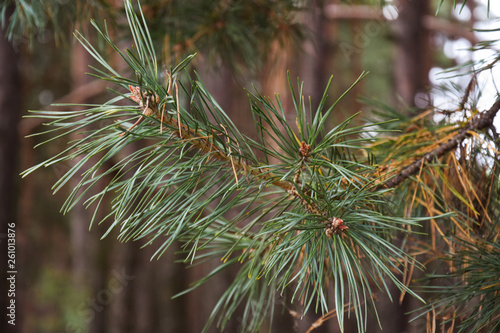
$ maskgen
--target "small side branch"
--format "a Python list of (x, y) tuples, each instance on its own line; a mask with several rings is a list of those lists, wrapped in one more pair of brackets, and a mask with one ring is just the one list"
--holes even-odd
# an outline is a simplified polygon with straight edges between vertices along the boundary
[(493, 123), (494, 118), (500, 109), (500, 97), (496, 101), (488, 111), (482, 113), (476, 114), (470, 122), (458, 131), (458, 133), (451, 139), (436, 149), (426, 154), (422, 157), (404, 168), (403, 170), (393, 177), (384, 182), (382, 186), (389, 188), (394, 188), (411, 176), (417, 173), (423, 164), (441, 156), (454, 149), (460, 144), (461, 144), (466, 137), (470, 136), (469, 132), (473, 132), (479, 130), (490, 127)]

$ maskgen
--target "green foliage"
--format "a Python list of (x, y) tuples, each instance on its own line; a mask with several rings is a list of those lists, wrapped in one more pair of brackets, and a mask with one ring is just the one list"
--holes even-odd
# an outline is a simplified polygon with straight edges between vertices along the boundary
[(278, 42), (282, 45), (293, 44), (303, 39), (305, 32), (304, 27), (297, 23), (296, 16), (303, 9), (299, 0), (269, 1), (254, 0), (246, 1), (175, 1), (161, 2), (155, 1), (148, 3), (144, 6), (156, 14), (150, 16), (149, 22), (151, 29), (169, 41), (169, 45), (165, 45), (167, 53), (174, 61), (179, 61), (188, 54), (201, 50), (208, 55), (208, 59), (213, 66), (217, 66), (218, 59), (224, 59), (224, 65), (229, 65), (233, 71), (238, 73), (251, 71), (259, 67), (264, 59), (269, 57), (271, 44)]
[[(259, 0), (243, 1), (207, 1), (203, 0), (191, 1), (156, 1), (144, 1), (141, 10), (145, 13), (144, 17), (154, 34), (153, 39), (157, 44), (155, 49), (165, 51), (164, 57), (170, 57), (173, 62), (179, 62), (187, 56), (200, 50), (205, 52), (211, 65), (217, 66), (217, 59), (225, 59), (225, 63), (235, 72), (241, 73), (258, 68), (269, 56), (272, 43), (277, 42), (282, 46), (296, 44), (304, 38), (307, 30), (295, 21), (297, 14), (304, 9), (298, 0), (264, 1)], [(28, 40), (32, 46), (35, 38), (43, 39), (48, 35), (54, 35), (57, 43), (68, 42), (69, 33), (76, 26), (85, 26), (89, 17), (99, 21), (105, 16), (109, 25), (115, 28), (123, 11), (122, 7), (98, 0), (86, 1), (77, 0), (73, 1), (52, 0), (48, 1), (30, 0), (5, 0), (0, 3), (0, 24), (7, 28), (7, 37), (17, 42)]]
[[(500, 247), (495, 236), (493, 241), (483, 240), (475, 240), (473, 244), (460, 239), (456, 240), (463, 248), (460, 252), (448, 254), (444, 259), (449, 265), (449, 271), (445, 274), (436, 273), (429, 276), (429, 282), (435, 285), (426, 288), (427, 292), (434, 294), (433, 301), (425, 312), (434, 311), (438, 316), (445, 318), (441, 325), (454, 326), (458, 328), (457, 332), (497, 332), (500, 328), (500, 300), (498, 296), (500, 292), (500, 284), (498, 278), (500, 271)], [(455, 281), (451, 286), (449, 281)]]
[(66, 271), (49, 266), (46, 266), (36, 280), (36, 284), (30, 287), (29, 292), (34, 301), (34, 311), (40, 311), (44, 312), (44, 318), (35, 322), (32, 318), (27, 318), (23, 324), (28, 328), (42, 330), (48, 332), (58, 332), (70, 329), (75, 330), (83, 330), (85, 327), (85, 318), (76, 310), (82, 307), (82, 300), (86, 293), (80, 290), (75, 290), (71, 282), (71, 278)]
[[(32, 42), (34, 38), (45, 38), (44, 35), (49, 34), (53, 34), (58, 42), (66, 41), (68, 36), (68, 27), (73, 28), (76, 22), (80, 22), (81, 18), (86, 20), (90, 17), (99, 17), (104, 11), (109, 18), (112, 14), (108, 5), (103, 1), (73, 1), (51, 0), (47, 1), (31, 0), (5, 0), (0, 3), (0, 24), (7, 28), (6, 32), (9, 39), (17, 41), (26, 39)], [(12, 14), (8, 16), (10, 10), (12, 10)]]
[[(352, 308), (357, 320), (359, 331), (366, 331), (366, 313), (375, 309), (374, 292), (376, 288), (388, 293), (389, 280), (403, 291), (416, 296), (398, 277), (403, 274), (404, 267), (415, 262), (408, 254), (390, 241), (398, 233), (405, 233), (410, 225), (414, 230), (423, 219), (392, 216), (383, 195), (388, 191), (378, 186), (378, 168), (371, 163), (366, 147), (373, 139), (359, 137), (369, 129), (376, 134), (378, 128), (350, 127), (351, 118), (331, 129), (327, 129), (327, 121), (339, 99), (332, 106), (326, 106), (326, 92), (315, 111), (306, 105), (300, 81), (295, 88), (289, 79), (297, 125), (292, 127), (287, 120), (279, 96), (272, 100), (255, 91), (249, 91), (250, 104), (259, 136), (255, 141), (241, 133), (195, 75), (194, 80), (185, 70), (191, 56), (169, 71), (160, 69), (145, 15), (135, 15), (131, 2), (127, 1), (125, 7), (135, 46), (122, 52), (113, 42), (106, 28), (92, 22), (101, 36), (125, 61), (136, 78), (121, 76), (80, 33), (75, 35), (100, 65), (92, 75), (115, 84), (117, 96), (100, 105), (86, 105), (82, 111), (38, 111), (32, 116), (47, 119), (52, 128), (42, 134), (51, 135), (45, 144), (61, 137), (70, 137), (69, 147), (57, 155), (25, 171), (26, 175), (40, 168), (73, 161), (73, 166), (52, 188), (57, 192), (78, 174), (80, 182), (71, 192), (61, 211), (66, 212), (75, 206), (89, 189), (99, 184), (104, 186), (84, 204), (95, 211), (92, 223), (104, 223), (110, 226), (104, 237), (113, 229), (119, 229), (119, 238), (124, 241), (142, 239), (158, 248), (154, 256), (160, 256), (174, 242), (181, 242), (186, 263), (196, 263), (213, 257), (223, 261), (214, 271), (192, 286), (191, 290), (222, 270), (240, 263), (237, 275), (216, 306), (208, 324), (215, 322), (222, 329), (240, 304), (244, 303), (243, 326), (244, 331), (257, 331), (270, 310), (278, 292), (303, 305), (303, 311), (313, 310), (325, 314), (335, 308), (341, 329), (346, 309)], [(104, 219), (96, 221), (100, 209), (110, 211)], [(104, 207), (109, 198), (111, 207)], [(329, 291), (335, 296), (329, 301)]]

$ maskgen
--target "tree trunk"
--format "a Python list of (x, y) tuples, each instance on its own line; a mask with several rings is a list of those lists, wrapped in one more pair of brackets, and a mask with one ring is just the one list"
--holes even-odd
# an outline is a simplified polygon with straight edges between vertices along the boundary
[[(89, 315), (85, 322), (87, 331), (92, 333), (105, 332), (104, 327), (104, 318), (107, 293), (106, 295), (105, 277), (103, 270), (105, 265), (98, 265), (101, 254), (99, 250), (102, 245), (99, 240), (100, 236), (95, 227), (89, 232), (89, 225), (93, 211), (90, 209), (85, 209), (84, 202), (97, 191), (93, 189), (84, 195), (80, 201), (70, 212), (70, 242), (71, 250), (73, 282), (76, 290), (81, 294), (86, 293), (89, 301), (83, 300), (86, 306), (85, 310), (88, 311)], [(73, 81), (73, 89), (77, 89), (82, 86), (90, 82), (92, 78), (84, 73), (88, 71), (88, 65), (92, 63), (93, 59), (83, 47), (79, 44), (75, 44), (72, 49), (71, 59), (71, 73)], [(77, 172), (70, 182), (70, 191), (80, 182), (80, 172)], [(97, 159), (93, 158), (86, 163), (89, 165), (95, 163)], [(75, 101), (78, 103), (89, 103), (90, 99)], [(76, 138), (79, 134), (73, 134), (72, 140)], [(79, 163), (78, 157), (73, 163)]]
[[(5, 36), (7, 31), (0, 28), (0, 151), (0, 240), (2, 259), (2, 279), (0, 291), (0, 304), (2, 309), (1, 332), (20, 332), (22, 327), (21, 304), (20, 305), (22, 287), (20, 283), (20, 276), (16, 273), (11, 274), (7, 272), (20, 270), (20, 255), (19, 251), (14, 252), (16, 257), (15, 262), (11, 261), (7, 262), (7, 256), (8, 250), (12, 250), (12, 246), (8, 249), (9, 241), (13, 240), (19, 242), (20, 227), (16, 225), (16, 207), (17, 201), (16, 188), (18, 153), (18, 127), (21, 111), (22, 100), (20, 78), (17, 63), (18, 56)], [(6, 308), (11, 305), (11, 301), (15, 301), (15, 326), (7, 323), (12, 317), (6, 316)], [(12, 286), (15, 286), (15, 296), (11, 294)], [(16, 278), (7, 283), (7, 276)], [(19, 250), (19, 244), (15, 247)]]
[(399, 0), (398, 6), (399, 14), (395, 27), (396, 27), (397, 50), (395, 62), (395, 85), (397, 95), (409, 106), (426, 107), (429, 101), (428, 92), (429, 81), (428, 76), (431, 64), (431, 47), (429, 33), (424, 24), (424, 18), (429, 12), (429, 0)]

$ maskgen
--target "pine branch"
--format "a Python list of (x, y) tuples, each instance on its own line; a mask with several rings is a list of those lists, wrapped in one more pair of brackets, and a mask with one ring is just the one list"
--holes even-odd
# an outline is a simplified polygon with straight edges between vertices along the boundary
[[(223, 151), (211, 142), (213, 138), (212, 136), (209, 137), (201, 135), (195, 130), (186, 126), (173, 117), (165, 118), (164, 122), (158, 117), (161, 123), (160, 127), (163, 129), (172, 129), (171, 134), (181, 140), (189, 141), (191, 145), (197, 148), (201, 153), (206, 154), (215, 159), (224, 162), (232, 167), (238, 173), (242, 173), (246, 175), (250, 175), (256, 177), (259, 182), (267, 182), (275, 186), (277, 186), (288, 192), (294, 186), (292, 182), (285, 180), (280, 180), (279, 177), (273, 174), (266, 169), (258, 168), (253, 167), (244, 160), (240, 159), (233, 159), (233, 157)], [(217, 133), (221, 136), (225, 135), (229, 138), (227, 131), (224, 133)], [(159, 115), (159, 111), (156, 107), (152, 112)]]
[[(412, 265), (415, 261), (405, 251), (391, 242), (395, 232), (405, 232), (427, 218), (403, 218), (386, 213), (385, 188), (373, 189), (373, 179), (377, 169), (368, 161), (359, 161), (365, 154), (365, 145), (372, 139), (360, 137), (361, 133), (377, 131), (373, 126), (349, 127), (354, 116), (328, 130), (328, 120), (339, 100), (364, 77), (364, 73), (330, 106), (326, 105), (331, 78), (316, 111), (306, 107), (302, 82), (295, 88), (288, 77), (296, 117), (295, 128), (287, 119), (279, 95), (274, 100), (249, 92), (251, 110), (257, 128), (258, 138), (254, 140), (242, 134), (200, 81), (181, 71), (191, 61), (192, 55), (168, 71), (160, 70), (153, 44), (142, 12), (135, 14), (131, 1), (126, 1), (125, 8), (135, 44), (133, 48), (122, 51), (112, 42), (107, 30), (92, 22), (102, 38), (117, 52), (136, 75), (135, 79), (121, 76), (82, 34), (75, 35), (100, 65), (93, 75), (118, 86), (122, 92), (104, 104), (86, 105), (87, 109), (70, 112), (38, 111), (34, 116), (51, 120), (49, 134), (58, 133), (44, 143), (74, 133), (83, 133), (62, 152), (27, 170), (23, 174), (58, 163), (79, 159), (54, 185), (54, 192), (59, 191), (76, 173), (82, 175), (61, 210), (67, 212), (80, 202), (84, 192), (99, 183), (102, 190), (87, 200), (84, 205), (95, 209), (91, 223), (108, 223), (107, 237), (111, 230), (119, 229), (118, 238), (125, 241), (147, 238), (147, 245), (160, 241), (155, 257), (161, 256), (173, 242), (180, 242), (187, 263), (217, 257), (222, 264), (187, 291), (192, 290), (229, 265), (240, 263), (237, 276), (216, 305), (209, 323), (219, 316), (218, 325), (222, 327), (245, 299), (244, 330), (256, 331), (267, 313), (257, 309), (268, 309), (276, 291), (292, 293), (291, 300), (302, 303), (305, 312), (311, 309), (328, 314), (334, 303), (340, 327), (344, 321), (344, 306), (353, 307), (360, 332), (366, 329), (366, 306), (375, 306), (373, 287), (389, 293), (388, 280), (404, 291), (418, 298), (399, 278), (403, 265)], [(124, 156), (119, 153), (133, 142), (141, 142), (142, 148)], [(97, 212), (104, 209), (107, 215), (98, 222)], [(328, 299), (332, 285), (335, 289), (333, 302)], [(92, 164), (84, 163), (97, 155), (98, 161)], [(228, 211), (237, 212), (229, 219), (224, 218)], [(110, 207), (104, 207), (105, 198), (112, 202)]]
[(471, 121), (467, 123), (464, 127), (460, 129), (454, 137), (436, 149), (426, 154), (422, 157), (406, 167), (396, 175), (383, 183), (380, 187), (392, 188), (396, 187), (402, 183), (408, 178), (416, 174), (424, 164), (430, 162), (435, 159), (440, 157), (458, 147), (465, 139), (471, 135), (470, 132), (473, 132), (487, 128), (492, 125), (495, 117), (500, 109), (500, 97), (491, 107), (488, 111), (476, 114)]

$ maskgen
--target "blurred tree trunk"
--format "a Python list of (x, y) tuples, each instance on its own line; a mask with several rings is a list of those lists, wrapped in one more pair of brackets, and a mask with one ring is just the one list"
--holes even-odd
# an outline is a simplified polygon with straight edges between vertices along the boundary
[[(105, 332), (104, 326), (105, 296), (105, 292), (99, 292), (105, 290), (105, 285), (103, 269), (103, 265), (98, 265), (102, 255), (99, 250), (104, 245), (99, 241), (100, 235), (97, 231), (95, 225), (89, 232), (89, 224), (91, 220), (93, 212), (91, 209), (85, 209), (84, 202), (96, 193), (97, 188), (93, 188), (89, 192), (85, 193), (78, 204), (70, 211), (70, 240), (72, 264), (72, 272), (75, 289), (87, 295), (89, 302), (85, 301), (86, 310), (91, 314), (86, 320), (87, 331), (93, 333)], [(89, 71), (89, 65), (93, 63), (93, 59), (83, 47), (79, 43), (75, 43), (71, 50), (71, 74), (73, 82), (73, 90), (77, 89), (82, 86), (90, 82), (92, 78), (84, 73)], [(81, 175), (78, 171), (70, 181), (70, 190), (76, 186), (81, 179)], [(90, 103), (89, 97), (84, 100), (79, 100), (78, 103)], [(86, 162), (90, 165), (96, 162), (95, 158)], [(79, 162), (80, 158), (74, 160), (75, 164)], [(76, 133), (72, 136), (84, 135)]]
[(395, 86), (397, 95), (403, 99), (404, 103), (410, 106), (414, 106), (425, 107), (428, 103), (428, 96), (429, 80), (428, 76), (431, 65), (432, 49), (428, 31), (425, 27), (425, 18), (429, 11), (429, 0), (423, 0), (416, 1), (412, 0), (400, 0), (397, 4), (399, 13), (396, 23), (396, 45), (397, 51), (395, 59)]
[[(136, 333), (163, 332), (186, 332), (185, 327), (188, 309), (183, 308), (184, 298), (171, 300), (172, 296), (187, 287), (184, 283), (186, 274), (183, 265), (175, 264), (173, 253), (177, 250), (175, 243), (161, 258), (150, 259), (158, 248), (160, 240), (152, 245), (142, 248), (145, 242), (140, 240), (123, 243), (117, 241), (118, 232), (114, 231), (103, 241), (109, 245), (102, 256), (107, 256), (108, 263), (104, 269), (107, 274), (108, 285), (115, 282), (117, 274), (125, 277), (120, 283), (106, 312), (106, 322), (103, 330), (108, 333)], [(119, 158), (123, 158), (141, 148), (141, 144), (136, 142), (126, 147)]]
[[(89, 232), (89, 224), (94, 210), (84, 208), (83, 202), (101, 189), (98, 184), (96, 189), (91, 189), (71, 211), (71, 226), (70, 231), (72, 251), (73, 274), (76, 288), (80, 288), (88, 293), (84, 300), (86, 309), (92, 312), (91, 320), (87, 322), (87, 331), (93, 333), (146, 333), (154, 331), (163, 332), (188, 332), (185, 328), (195, 323), (204, 324), (204, 319), (188, 318), (188, 313), (196, 314), (192, 309), (184, 307), (185, 299), (171, 300), (172, 296), (186, 288), (186, 273), (183, 265), (175, 264), (173, 254), (176, 249), (174, 246), (158, 260), (151, 261), (151, 257), (159, 245), (157, 241), (151, 247), (141, 248), (143, 241), (122, 243), (117, 240), (118, 232), (114, 231), (107, 238), (99, 240), (110, 224), (104, 222), (101, 226), (93, 225)], [(93, 79), (85, 74), (94, 60), (79, 43), (72, 48), (72, 74), (75, 90), (88, 84)], [(140, 142), (128, 146), (118, 158), (122, 158), (140, 148)], [(95, 94), (89, 99), (79, 99), (78, 103), (95, 103)], [(75, 186), (80, 180), (76, 176), (72, 180)], [(122, 59), (112, 59), (119, 64)], [(100, 213), (99, 221), (106, 213)], [(93, 304), (85, 300), (95, 300)], [(199, 302), (202, 306), (207, 302)], [(107, 207), (110, 203), (101, 205)], [(205, 299), (202, 294), (199, 299)], [(92, 160), (87, 163), (96, 162)]]
[[(7, 224), (16, 224), (16, 207), (17, 201), (16, 188), (18, 153), (18, 124), (20, 119), (22, 100), (20, 78), (17, 61), (18, 57), (12, 45), (5, 37), (6, 33), (4, 29), (0, 29), (0, 137), (0, 243), (2, 251), (1, 267), (3, 279), (0, 285), (0, 304), (2, 309), (1, 332), (20, 332), (22, 328), (22, 317), (20, 300), (22, 295), (21, 275), (16, 273), (16, 298), (7, 298), (8, 284), (4, 275), (9, 270), (7, 266), (7, 253), (8, 239), (7, 234), (8, 228), (16, 231), (16, 242), (18, 251), (20, 239), (19, 235), (21, 228), (17, 225), (13, 228)], [(15, 326), (8, 324), (6, 314), (7, 303), (10, 299), (14, 299), (16, 303), (16, 315)], [(21, 253), (16, 250), (16, 265), (15, 270), (20, 270)]]
[[(395, 81), (395, 89), (397, 98), (401, 98), (405, 106), (424, 108), (431, 104), (429, 91), (430, 85), (429, 74), (432, 64), (433, 54), (433, 48), (429, 30), (426, 24), (426, 18), (430, 16), (430, 0), (400, 0), (396, 3), (399, 14), (395, 24), (396, 49), (394, 75)], [(391, 291), (394, 303), (390, 303), (388, 298), (384, 297), (387, 306), (379, 306), (382, 326), (390, 331), (398, 332), (402, 331), (418, 333), (417, 322), (409, 323), (410, 316), (406, 313), (419, 308), (422, 304), (407, 294), (402, 303), (398, 304), (398, 300), (400, 293), (395, 286), (391, 284)], [(414, 278), (420, 274), (416, 272)]]
[[(362, 58), (370, 52), (369, 43), (362, 38), (371, 38), (365, 34), (369, 20), (380, 20), (375, 7), (371, 10), (368, 6), (353, 5), (353, 10), (349, 11), (336, 0), (332, 0), (324, 4), (318, 3), (319, 13), (315, 13), (307, 18), (305, 23), (316, 38), (314, 42), (314, 51), (301, 57), (301, 66), (304, 76), (312, 72), (316, 74), (306, 81), (305, 89), (307, 90), (310, 83), (315, 87), (316, 93), (312, 92), (313, 108), (322, 97), (324, 86), (332, 73), (337, 78), (334, 82), (335, 98), (350, 86), (363, 70)], [(405, 303), (398, 304), (399, 292), (396, 287), (391, 286), (392, 303), (386, 295), (381, 295), (377, 304), (381, 324), (387, 332), (402, 332), (410, 328), (405, 312), (408, 308), (406, 303), (410, 297), (405, 297)], [(338, 123), (360, 110), (361, 104), (357, 100), (364, 92), (364, 84), (359, 84), (338, 104), (335, 114), (334, 124)], [(317, 328), (312, 332), (341, 332), (336, 316)], [(321, 318), (321, 314), (310, 313), (299, 324), (299, 332), (306, 331), (315, 319)], [(344, 332), (357, 332), (357, 326), (355, 318), (346, 318), (344, 324)], [(368, 316), (368, 332), (380, 332), (379, 324), (374, 316)], [(353, 53), (340, 52), (339, 44), (342, 37), (341, 33), (348, 33), (353, 40), (343, 42), (343, 46), (348, 46), (347, 50)], [(417, 82), (425, 82), (417, 86), (412, 96), (422, 89), (427, 87), (427, 76), (421, 74), (418, 70), (414, 69), (415, 73), (420, 75), (421, 79)], [(405, 63), (410, 62), (419, 68), (423, 65), (422, 59), (406, 57)], [(331, 13), (324, 13), (325, 7), (321, 8), (322, 5), (334, 7), (336, 16)], [(402, 77), (409, 82), (404, 84), (412, 84), (413, 77)], [(404, 32), (399, 31), (401, 38), (405, 38)], [(421, 39), (420, 43), (428, 43), (427, 39)], [(351, 79), (337, 79), (339, 77)], [(358, 7), (359, 13), (354, 7)], [(346, 10), (345, 14), (340, 10)], [(428, 45), (422, 46), (428, 49)], [(333, 290), (331, 294), (333, 300)]]
[[(210, 64), (202, 62), (196, 70), (200, 73), (202, 81), (221, 107), (229, 116), (236, 126), (244, 133), (249, 134), (254, 132), (253, 119), (249, 111), (248, 101), (242, 82), (238, 82), (228, 69), (223, 66), (216, 70), (211, 69)], [(183, 309), (185, 313), (185, 325), (180, 332), (193, 333), (201, 332), (217, 302), (232, 282), (234, 275), (237, 272), (232, 268), (221, 273), (203, 285), (186, 295), (182, 297), (185, 301)], [(185, 271), (186, 282), (183, 288), (186, 290), (190, 283), (195, 282), (208, 274), (219, 265), (220, 260), (216, 258), (192, 267)], [(226, 327), (226, 332), (238, 332), (238, 323), (237, 321), (238, 313), (236, 313)], [(208, 332), (214, 333), (219, 331), (213, 324)]]
[[(311, 98), (312, 108), (316, 109), (323, 95), (324, 89), (330, 75), (330, 70), (334, 70), (335, 48), (332, 42), (337, 31), (335, 23), (326, 21), (322, 11), (322, 4), (318, 2), (306, 13), (302, 13), (300, 19), (302, 24), (308, 27), (313, 39), (307, 39), (303, 41), (303, 52), (295, 48), (292, 43), (282, 43), (275, 41), (272, 45), (264, 67), (260, 72), (261, 94), (270, 98), (275, 104), (275, 95), (279, 95), (288, 124), (295, 124), (297, 115), (293, 105), (292, 98), (286, 76), (287, 70), (290, 70), (290, 78), (293, 88), (297, 94), (297, 77), (304, 82), (304, 89), (303, 94), (306, 99)], [(306, 332), (322, 314), (316, 313), (311, 309), (302, 317), (304, 308), (301, 303), (291, 304), (288, 298), (277, 297), (284, 302), (276, 302), (274, 314), (272, 332)], [(322, 333), (331, 332), (337, 324), (334, 320), (325, 322), (314, 330), (315, 333)], [(309, 101), (305, 100), (306, 107), (309, 107)], [(249, 120), (253, 125), (253, 120)]]

